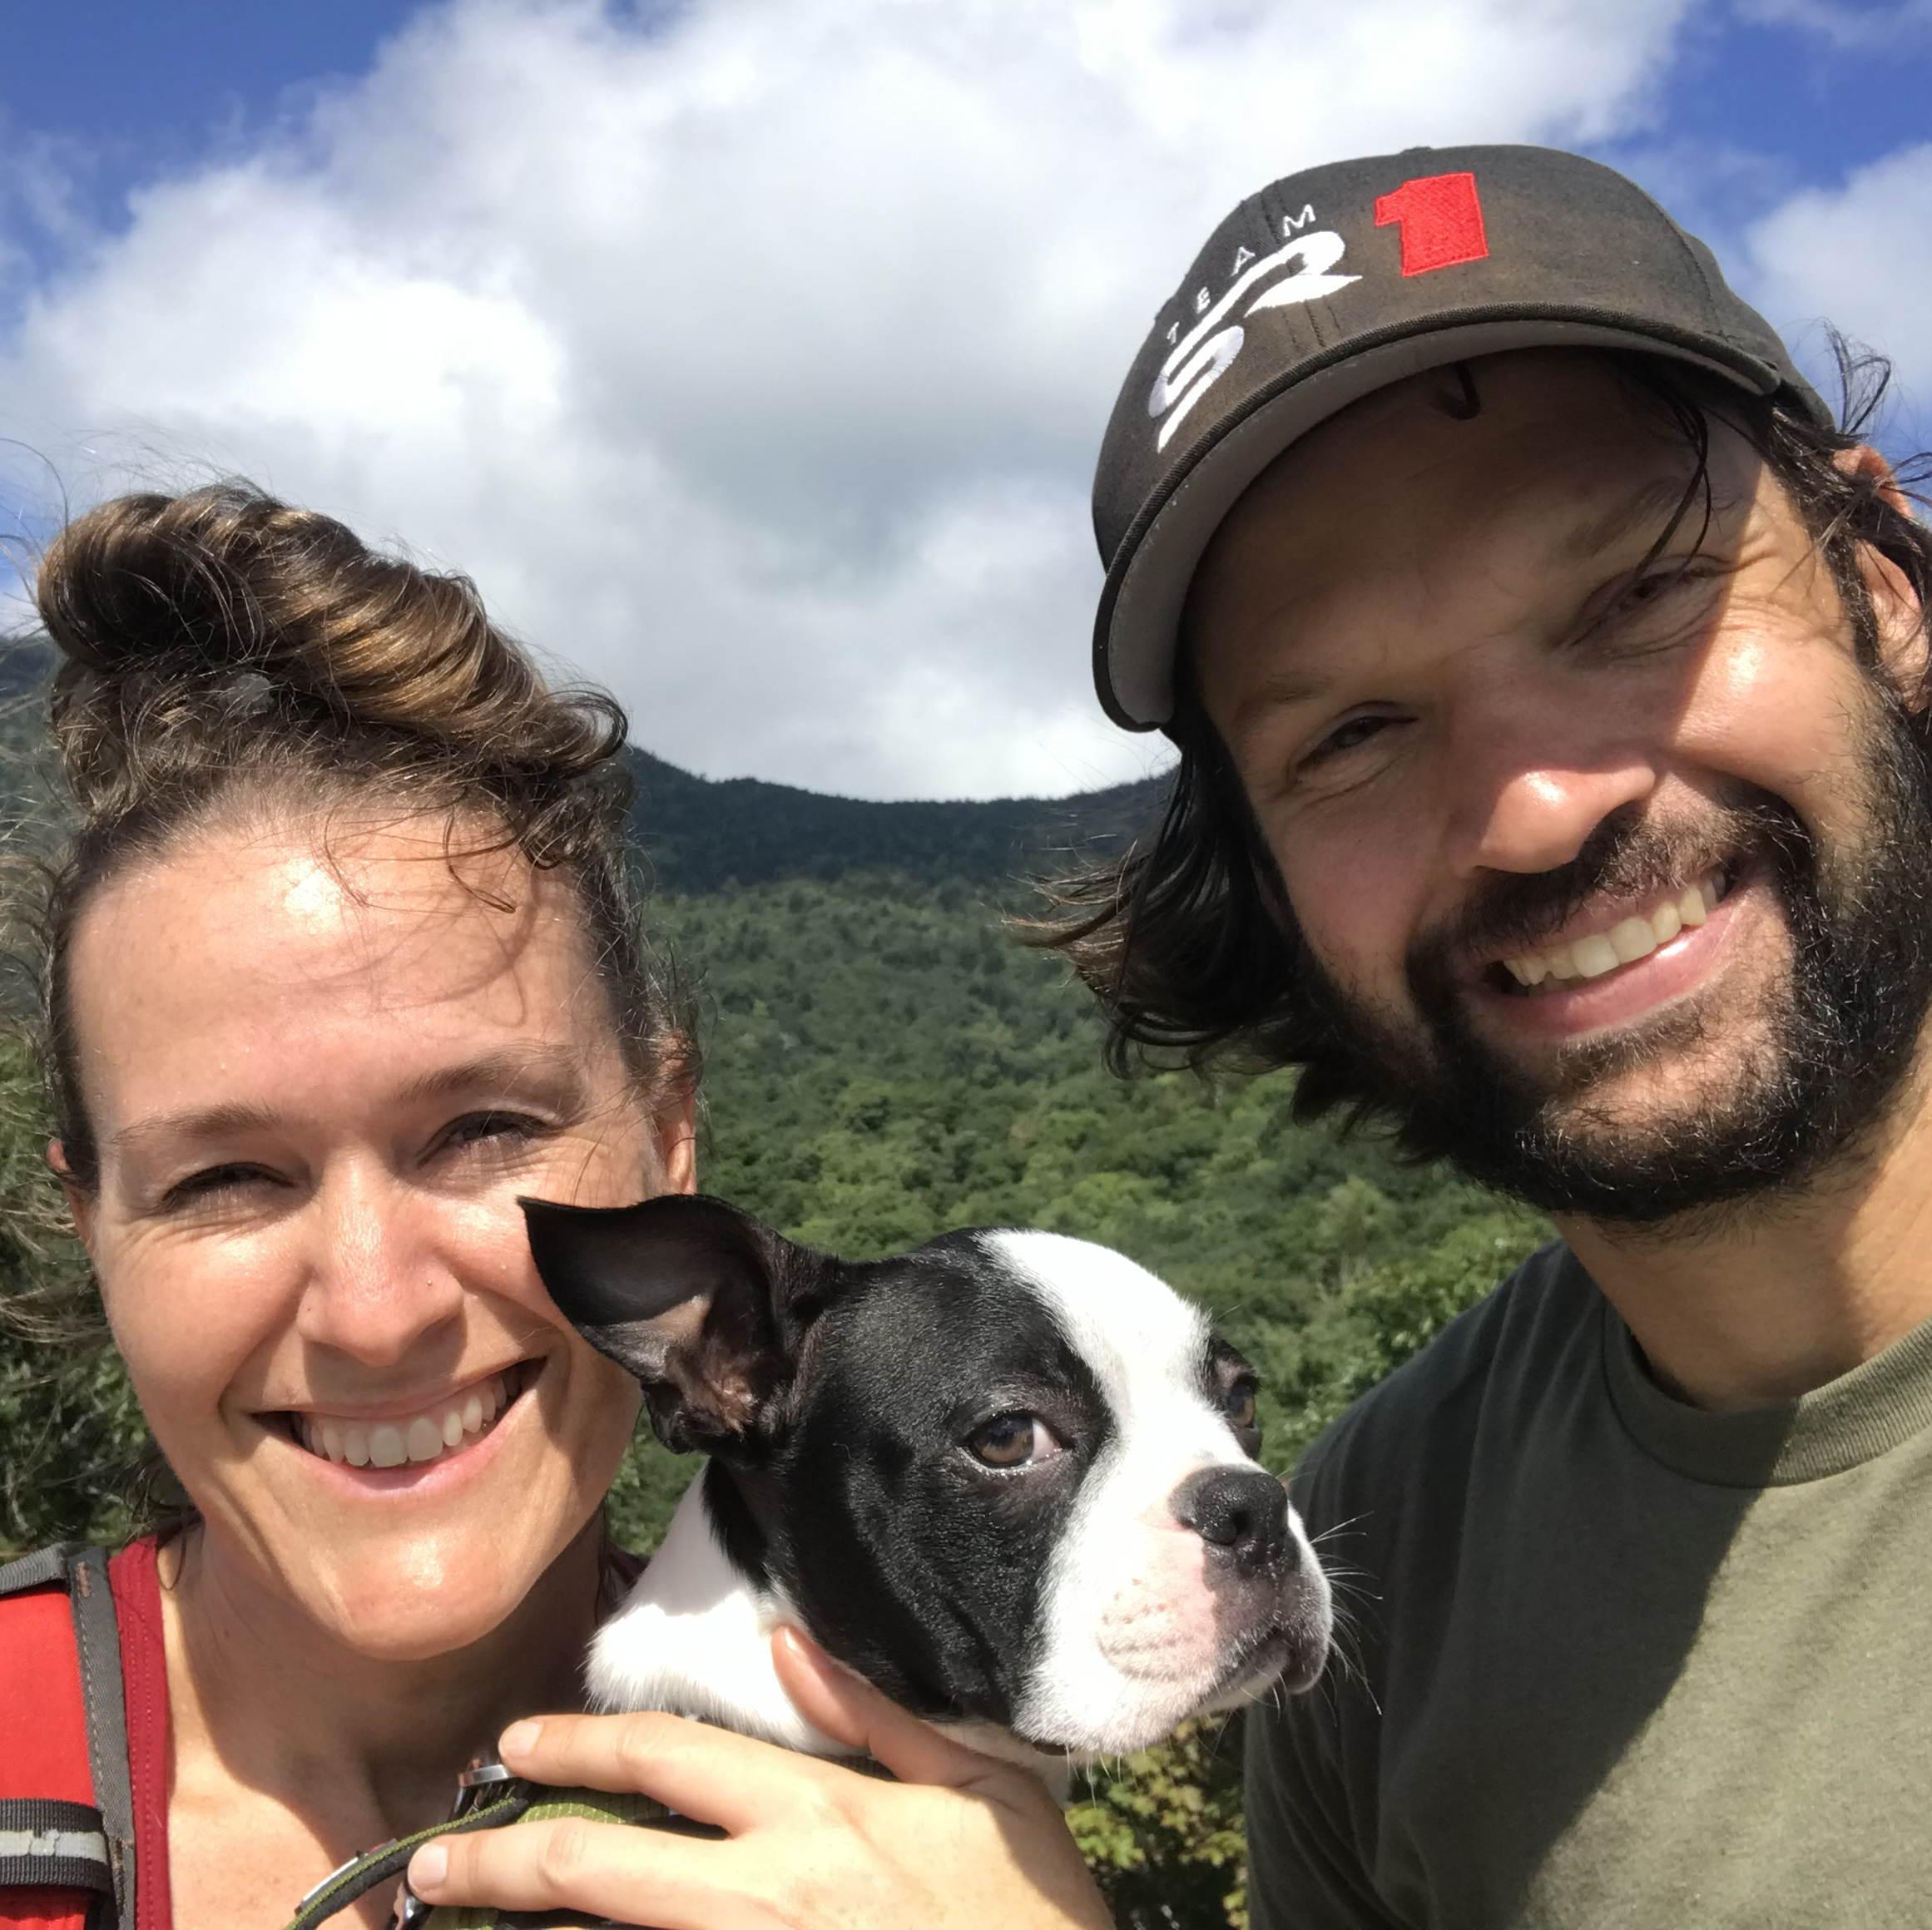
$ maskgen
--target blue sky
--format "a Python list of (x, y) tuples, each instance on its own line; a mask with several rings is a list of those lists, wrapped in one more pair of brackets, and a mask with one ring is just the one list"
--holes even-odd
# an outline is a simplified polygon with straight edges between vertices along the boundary
[[(1735, 279), (1814, 361), (1821, 314), (1895, 354), (1909, 403), (1932, 395), (1932, 0), (685, 0), (676, 7), (600, 0), (340, 0), (299, 4), (81, 0), (9, 11), (0, 85), (0, 497), (29, 542), (62, 507), (113, 488), (238, 470), (478, 577), (494, 607), (559, 659), (610, 680), (637, 714), (640, 738), (691, 767), (883, 795), (1068, 790), (1133, 774), (1150, 754), (1099, 721), (1084, 683), (1084, 635), (1097, 580), (1083, 501), (1097, 430), (1146, 316), (1221, 210), (1273, 174), (1339, 153), (1464, 139), (1542, 139), (1588, 150), (1632, 173), (1714, 245)], [(1932, 414), (1908, 405), (1885, 438), (1900, 453)]]
[(66, 6), (12, 5), (0, 73), (0, 112), (10, 138), (53, 141), (73, 167), (93, 219), (107, 227), (120, 225), (130, 190), (250, 144), (270, 126), (298, 112), (315, 92), (365, 73), (380, 42), (416, 9), (402, 0), (299, 0), (290, 5), (237, 0), (77, 0)]
[(26, 126), (124, 150), (150, 170), (180, 163), (211, 136), (230, 131), (235, 117), (256, 118), (277, 108), (284, 91), (365, 71), (380, 38), (406, 18), (413, 7), (389, 0), (327, 0), (325, 4), (263, 5), (247, 0), (80, 0), (65, 7), (13, 7), (0, 93), (10, 117)]
[[(1714, 163), (1728, 154), (1740, 164), (1741, 200), (1731, 200), (1714, 182), (1713, 200), (1728, 214), (1754, 214), (1779, 186), (1830, 182), (1932, 132), (1932, 12), (1910, 17), (1883, 6), (1854, 4), (1843, 7), (1842, 39), (1797, 20), (1752, 19), (1729, 4), (1694, 14), (1660, 91), (1656, 118), (1662, 141), (1709, 151)], [(1892, 31), (1880, 37), (1878, 24), (1888, 13), (1895, 16)]]

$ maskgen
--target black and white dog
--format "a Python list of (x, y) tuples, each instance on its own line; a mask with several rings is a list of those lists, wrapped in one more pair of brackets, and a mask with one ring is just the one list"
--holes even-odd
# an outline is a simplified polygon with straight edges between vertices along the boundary
[(711, 1455), (632, 1593), (595, 1640), (588, 1685), (600, 1705), (692, 1715), (814, 1754), (843, 1752), (799, 1715), (778, 1685), (769, 1654), (771, 1630), (788, 1619), (904, 1706), (1060, 1784), (1069, 1764), (1149, 1745), (1186, 1717), (1314, 1682), (1325, 1660), (1330, 1622), (1330, 1589), (1279, 1481), (1256, 1463), (1255, 1376), (1196, 1308), (1113, 1250), (1040, 1231), (954, 1231), (900, 1257), (855, 1264), (798, 1246), (721, 1200), (671, 1195), (616, 1210), (524, 1202), (537, 1269), (557, 1305), (590, 1343), (635, 1374), (665, 1445)]

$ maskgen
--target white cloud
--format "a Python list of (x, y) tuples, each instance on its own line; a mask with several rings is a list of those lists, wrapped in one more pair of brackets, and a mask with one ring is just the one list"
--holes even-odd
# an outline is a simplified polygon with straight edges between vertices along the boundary
[(632, 707), (638, 740), (686, 765), (879, 796), (1070, 790), (1138, 772), (1153, 752), (1102, 722), (1087, 684), (1087, 632), (1097, 584), (1084, 497), (1100, 428), (1143, 324), (1213, 222), (1241, 195), (1298, 164), (1459, 138), (1596, 141), (1640, 124), (1687, 0), (1368, 0), (1323, 8), (1163, 0), (705, 0), (656, 17), (582, 0), (460, 0), (419, 16), (360, 85), (329, 97), (261, 151), (146, 190), (122, 232), (95, 240), (32, 292), (0, 351), (0, 408), (82, 497), (143, 473), (234, 468), (474, 575), (505, 618), (552, 653), (611, 683)]
[(1755, 300), (1814, 369), (1820, 364), (1825, 322), (1893, 359), (1898, 382), (1897, 404), (1909, 440), (1932, 398), (1932, 260), (1920, 239), (1932, 230), (1932, 143), (1905, 148), (1851, 175), (1840, 187), (1798, 192), (1751, 227), (1746, 239), (1746, 280)]
[(1863, 51), (1888, 47), (1906, 36), (1922, 37), (1932, 27), (1932, 0), (1734, 0), (1740, 17), (1762, 23), (1794, 26), (1817, 33), (1838, 47)]

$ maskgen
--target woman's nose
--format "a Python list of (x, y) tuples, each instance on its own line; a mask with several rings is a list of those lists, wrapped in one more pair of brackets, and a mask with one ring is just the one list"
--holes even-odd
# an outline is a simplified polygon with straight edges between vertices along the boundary
[(454, 1319), (462, 1307), (461, 1284), (424, 1231), (421, 1205), (386, 1175), (364, 1173), (329, 1175), (315, 1198), (297, 1327), (304, 1339), (378, 1368), (399, 1362), (429, 1334)]

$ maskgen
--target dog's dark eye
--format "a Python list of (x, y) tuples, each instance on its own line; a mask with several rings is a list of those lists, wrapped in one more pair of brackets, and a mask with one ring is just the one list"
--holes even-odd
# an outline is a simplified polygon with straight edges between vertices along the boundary
[(1224, 1409), (1231, 1425), (1239, 1432), (1253, 1430), (1258, 1424), (1256, 1391), (1254, 1383), (1237, 1382), (1226, 1391), (1224, 1397)]
[(1026, 1413), (1014, 1412), (998, 1416), (978, 1427), (967, 1438), (966, 1447), (982, 1464), (996, 1468), (1013, 1468), (1043, 1461), (1063, 1451), (1062, 1445), (1039, 1417)]

